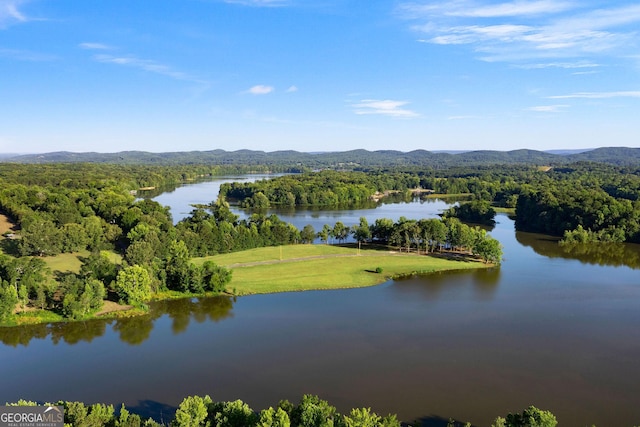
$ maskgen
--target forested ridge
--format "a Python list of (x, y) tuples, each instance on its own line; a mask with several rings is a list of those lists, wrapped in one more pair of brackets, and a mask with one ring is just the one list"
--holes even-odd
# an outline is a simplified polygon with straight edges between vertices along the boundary
[(484, 164), (533, 164), (537, 165), (564, 164), (585, 161), (593, 161), (618, 165), (640, 165), (640, 149), (623, 147), (604, 147), (577, 153), (562, 154), (524, 149), (505, 151), (480, 150), (457, 153), (435, 152), (424, 150), (405, 152), (393, 150), (366, 151), (362, 149), (339, 152), (324, 152), (312, 153), (292, 151), (278, 151), (270, 152), (247, 150), (227, 151), (219, 149), (207, 151), (156, 153), (137, 151), (130, 151), (115, 153), (84, 153), (58, 152), (12, 156), (4, 160), (22, 163), (35, 163), (86, 162), (116, 164), (181, 165), (189, 164), (242, 165), (275, 167), (280, 166), (295, 167), (300, 164), (309, 169), (324, 168), (385, 167), (401, 167), (414, 166), (438, 168)]

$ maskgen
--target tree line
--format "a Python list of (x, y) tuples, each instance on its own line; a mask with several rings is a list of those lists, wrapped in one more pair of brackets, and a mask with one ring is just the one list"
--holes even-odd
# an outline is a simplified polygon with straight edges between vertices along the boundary
[(329, 207), (358, 205), (367, 201), (377, 192), (381, 193), (390, 190), (403, 190), (419, 187), (419, 178), (414, 174), (400, 172), (386, 173), (368, 172), (343, 172), (331, 170), (292, 175), (287, 175), (248, 183), (244, 182), (224, 183), (220, 189), (220, 195), (226, 199), (238, 201), (242, 207), (257, 209), (266, 209), (273, 206), (322, 206)]
[[(340, 414), (335, 406), (315, 395), (305, 394), (297, 405), (282, 399), (276, 406), (257, 411), (241, 400), (229, 401), (214, 401), (207, 395), (185, 397), (176, 409), (173, 419), (167, 424), (159, 423), (151, 418), (145, 419), (129, 410), (123, 404), (117, 412), (113, 405), (98, 403), (87, 405), (82, 402), (72, 401), (60, 401), (48, 406), (62, 406), (64, 410), (64, 424), (79, 427), (159, 427), (163, 426), (176, 427), (401, 427), (396, 415), (380, 416), (367, 407), (354, 408), (345, 414)], [(490, 427), (556, 427), (557, 418), (549, 411), (530, 406), (521, 412), (510, 413), (504, 417), (498, 416)], [(39, 406), (36, 402), (21, 400), (15, 403), (10, 403), (9, 406)], [(470, 427), (472, 423), (460, 423), (450, 418), (447, 427), (465, 426)]]
[(349, 172), (324, 171), (283, 177), (251, 183), (232, 183), (224, 185), (221, 194), (243, 207), (261, 210), (274, 206), (350, 206), (370, 199), (376, 194), (413, 189), (427, 189), (438, 194), (471, 197), (472, 203), (462, 203), (445, 214), (478, 223), (490, 224), (495, 214), (492, 206), (515, 209), (516, 229), (561, 236), (568, 232), (576, 232), (565, 237), (569, 241), (640, 242), (640, 169), (595, 163), (580, 162), (574, 164), (543, 167), (530, 165), (466, 166), (445, 169), (427, 168), (372, 168)]

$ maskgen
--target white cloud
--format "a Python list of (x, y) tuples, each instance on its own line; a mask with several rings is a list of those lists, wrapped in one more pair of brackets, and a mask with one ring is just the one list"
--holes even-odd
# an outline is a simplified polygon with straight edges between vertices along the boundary
[[(527, 69), (541, 69), (552, 68), (571, 69), (594, 68), (600, 67), (601, 65), (596, 63), (590, 62), (580, 61), (578, 62), (557, 62), (543, 63), (525, 64), (515, 65), (516, 68)], [(595, 71), (589, 71), (589, 73), (593, 73)]]
[(262, 85), (256, 85), (244, 92), (255, 95), (265, 95), (271, 93), (275, 90), (274, 87), (270, 86)]
[(287, 93), (291, 93), (296, 92), (299, 90), (297, 86), (293, 85), (289, 87), (286, 91)]
[(0, 0), (0, 28), (4, 28), (9, 25), (15, 22), (25, 22), (29, 19), (19, 10), (19, 6), (26, 2), (23, 0)]
[(88, 50), (111, 50), (112, 48), (113, 47), (100, 43), (86, 42), (84, 43), (80, 43), (79, 46), (80, 48)]
[(488, 61), (501, 61), (522, 62), (537, 58), (563, 58), (588, 57), (604, 54), (624, 56), (637, 50), (637, 32), (634, 27), (640, 24), (640, 5), (634, 4), (621, 6), (617, 5), (597, 10), (583, 11), (584, 3), (543, 0), (505, 2), (489, 5), (480, 5), (474, 0), (440, 1), (424, 4), (407, 4), (400, 6), (401, 17), (418, 22), (411, 27), (421, 34), (420, 42), (444, 45), (468, 45), (477, 52), (482, 53), (480, 59)]
[(574, 98), (593, 99), (601, 99), (618, 98), (625, 97), (636, 98), (640, 98), (640, 91), (614, 91), (612, 92), (579, 92), (571, 94), (563, 95), (549, 96), (548, 99), (570, 99)]
[(569, 105), (559, 104), (561, 105), (550, 105), (536, 106), (528, 108), (529, 111), (539, 112), (550, 113), (555, 113), (565, 111), (565, 109), (569, 107)]
[(381, 100), (365, 99), (352, 105), (356, 114), (361, 115), (384, 115), (392, 117), (409, 118), (419, 117), (419, 114), (410, 110), (402, 108), (402, 107), (410, 103), (406, 101), (388, 100)]
[(459, 0), (453, 1), (430, 2), (429, 4), (421, 4), (411, 3), (400, 5), (400, 11), (406, 15), (413, 18), (427, 17), (437, 15), (456, 17), (489, 18), (537, 15), (556, 13), (564, 11), (573, 8), (575, 3), (571, 2), (550, 0), (526, 1), (516, 1), (490, 5), (479, 5), (474, 1)]
[(600, 71), (593, 70), (589, 71), (583, 71), (570, 73), (573, 75), (583, 75), (596, 74), (600, 73)]
[(516, 1), (505, 3), (458, 10), (454, 16), (490, 18), (491, 17), (508, 17), (528, 15), (537, 15), (561, 12), (573, 7), (572, 2), (566, 2), (551, 0), (541, 0), (539, 1)]

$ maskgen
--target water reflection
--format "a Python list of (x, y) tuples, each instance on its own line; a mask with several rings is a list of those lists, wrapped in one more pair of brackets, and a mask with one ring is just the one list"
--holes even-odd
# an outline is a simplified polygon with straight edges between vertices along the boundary
[(412, 299), (420, 298), (429, 301), (436, 301), (442, 298), (453, 299), (491, 300), (497, 291), (501, 275), (500, 267), (481, 269), (469, 271), (445, 271), (394, 280), (394, 290)]
[(585, 264), (616, 267), (625, 266), (634, 269), (640, 269), (640, 245), (636, 244), (622, 243), (601, 243), (579, 244), (560, 245), (557, 238), (533, 233), (520, 232), (516, 232), (516, 240), (524, 246), (530, 247), (538, 254), (550, 258), (576, 259)]
[(172, 330), (175, 335), (186, 331), (192, 319), (199, 323), (210, 321), (216, 322), (233, 316), (232, 309), (236, 298), (225, 296), (218, 296), (207, 298), (189, 298), (163, 301), (152, 303), (148, 314), (129, 318), (103, 320), (99, 319), (79, 322), (62, 322), (49, 324), (29, 325), (18, 327), (0, 327), (0, 342), (6, 345), (14, 347), (21, 345), (27, 347), (33, 338), (43, 340), (49, 337), (55, 346), (61, 342), (72, 345), (82, 342), (92, 342), (95, 338), (104, 336), (107, 331), (107, 325), (112, 325), (113, 332), (117, 332), (121, 341), (131, 345), (139, 345), (149, 338), (153, 329), (155, 321), (165, 315), (172, 319)]
[(184, 299), (169, 301), (161, 301), (156, 303), (153, 309), (169, 316), (172, 321), (172, 333), (177, 334), (185, 331), (189, 325), (192, 319), (199, 323), (207, 321), (218, 322), (222, 320), (233, 316), (232, 309), (235, 298), (219, 296), (221, 297), (205, 298)]

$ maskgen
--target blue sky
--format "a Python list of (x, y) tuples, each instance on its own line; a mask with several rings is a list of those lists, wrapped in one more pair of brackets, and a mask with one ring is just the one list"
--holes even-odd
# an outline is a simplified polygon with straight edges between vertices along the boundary
[(640, 5), (637, 1), (545, 0), (486, 1), (482, 0), (393, 1), (329, 0), (0, 0), (0, 152), (99, 151), (145, 150), (155, 152), (224, 149), (339, 151), (360, 148), (375, 150), (564, 149), (609, 146), (640, 147)]

